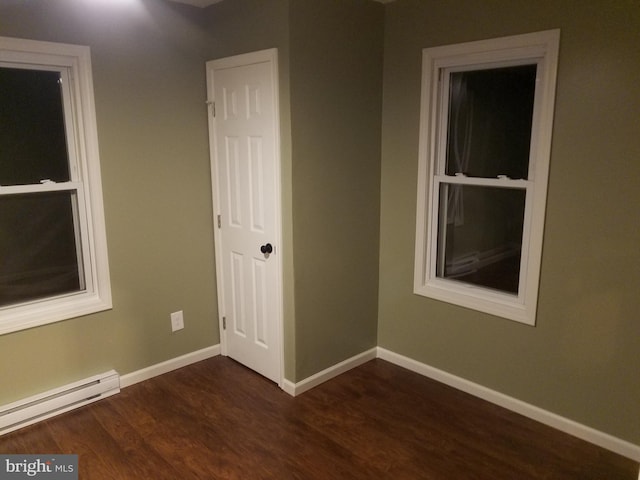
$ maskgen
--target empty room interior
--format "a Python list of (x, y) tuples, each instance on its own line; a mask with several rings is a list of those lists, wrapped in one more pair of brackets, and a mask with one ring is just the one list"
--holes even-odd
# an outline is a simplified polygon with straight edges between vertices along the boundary
[[(236, 372), (234, 360), (262, 373), (248, 382), (264, 382), (274, 395), (296, 402), (370, 364), (380, 364), (371, 382), (407, 377), (409, 371), (586, 441), (631, 462), (635, 480), (640, 460), (640, 49), (640, 6), (636, 0), (219, 0), (214, 2), (155, 0), (0, 0), (0, 100), (17, 97), (30, 73), (52, 83), (59, 100), (61, 143), (44, 140), (43, 157), (63, 151), (60, 172), (37, 163), (24, 181), (10, 141), (36, 134), (2, 103), (0, 169), (0, 416), (18, 415), (67, 387), (112, 371), (113, 400), (143, 384), (207, 362), (208, 368)], [(249, 139), (248, 155), (275, 161), (258, 176), (272, 182), (247, 193), (252, 214), (274, 211), (274, 237), (258, 240), (252, 272), (274, 274), (247, 282), (254, 303), (242, 304), (241, 254), (226, 251), (236, 203), (233, 134), (226, 134), (225, 119), (246, 97), (226, 93), (234, 77), (225, 74), (259, 62), (272, 85), (260, 99), (248, 86), (246, 112), (273, 112), (271, 157), (252, 151), (269, 142)], [(273, 320), (273, 332), (250, 323), (258, 348), (272, 352), (270, 374), (244, 360), (234, 338), (247, 337), (239, 311), (256, 312), (260, 301)], [(497, 146), (486, 139), (508, 81), (523, 85), (511, 97), (508, 118), (496, 128), (511, 140)], [(64, 227), (70, 232), (72, 279), (52, 261), (46, 245)], [(466, 154), (474, 149), (510, 159), (523, 151), (521, 165), (514, 166)], [(33, 428), (8, 419), (0, 446)], [(41, 291), (28, 290), (24, 279), (34, 269), (46, 270)], [(57, 201), (69, 216), (51, 222)], [(49, 108), (38, 94), (28, 93), (38, 108)], [(374, 384), (357, 393), (364, 398), (379, 391)], [(274, 193), (269, 208), (255, 196)], [(219, 388), (236, 388), (232, 379)]]

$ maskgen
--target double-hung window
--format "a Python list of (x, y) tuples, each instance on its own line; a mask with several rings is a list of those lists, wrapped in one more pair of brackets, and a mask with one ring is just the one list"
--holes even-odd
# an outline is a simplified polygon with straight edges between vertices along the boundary
[(414, 293), (533, 325), (535, 321), (544, 221), (554, 102), (559, 36), (558, 30), (427, 49), (423, 53), (423, 66)]
[(45, 324), (110, 308), (111, 302), (93, 94), (89, 49), (85, 47), (0, 37), (0, 334)]

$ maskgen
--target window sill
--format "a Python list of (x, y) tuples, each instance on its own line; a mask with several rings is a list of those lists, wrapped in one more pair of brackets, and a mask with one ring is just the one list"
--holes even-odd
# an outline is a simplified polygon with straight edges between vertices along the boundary
[(80, 293), (56, 299), (50, 299), (21, 306), (11, 306), (0, 309), (0, 335), (11, 333), (70, 319), (103, 311), (110, 310), (112, 306), (110, 295), (101, 298), (98, 294)]
[(535, 307), (527, 307), (517, 295), (506, 294), (473, 285), (439, 279), (434, 279), (423, 285), (417, 285), (414, 289), (414, 294), (445, 302), (511, 320), (531, 326), (535, 326)]

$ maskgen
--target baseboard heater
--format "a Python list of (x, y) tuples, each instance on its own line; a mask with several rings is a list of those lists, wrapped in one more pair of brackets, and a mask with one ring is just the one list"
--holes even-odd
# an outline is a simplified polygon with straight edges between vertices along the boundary
[(118, 393), (120, 389), (120, 377), (116, 371), (111, 370), (102, 374), (97, 375), (9, 404), (0, 406), (0, 435), (2, 435), (34, 423), (85, 405)]

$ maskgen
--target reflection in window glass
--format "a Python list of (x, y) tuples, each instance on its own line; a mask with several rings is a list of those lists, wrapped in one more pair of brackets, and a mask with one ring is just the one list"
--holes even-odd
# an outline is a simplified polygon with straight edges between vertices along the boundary
[(61, 87), (60, 72), (0, 67), (0, 185), (16, 185), (37, 184), (44, 179), (60, 182), (70, 181)]
[[(517, 295), (518, 291), (526, 191), (515, 189), (448, 184), (444, 183), (440, 185), (440, 205), (436, 276), (442, 278), (452, 279)], [(451, 199), (458, 198), (464, 208), (462, 213), (459, 208), (453, 216)]]
[(450, 75), (448, 137), (447, 148), (446, 174), (463, 173), (472, 177), (495, 178), (499, 175), (505, 175), (513, 179), (526, 179), (528, 175), (532, 120), (537, 65), (525, 65), (479, 70), (454, 72)]
[(74, 212), (76, 199), (76, 194), (68, 191), (57, 191), (44, 193), (30, 194), (8, 195), (0, 197), (0, 286), (0, 306), (11, 305), (47, 297), (81, 291), (84, 283), (80, 268), (80, 248), (76, 241)]

